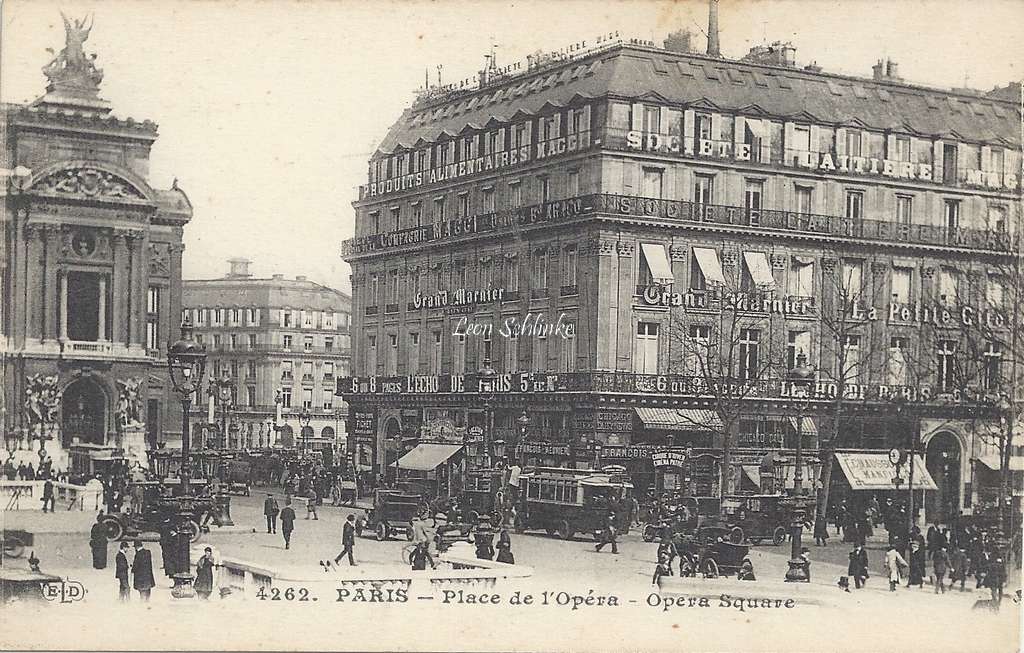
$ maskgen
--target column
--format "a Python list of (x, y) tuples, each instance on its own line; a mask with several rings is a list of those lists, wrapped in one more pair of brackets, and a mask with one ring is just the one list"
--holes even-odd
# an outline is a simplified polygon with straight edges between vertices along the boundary
[(141, 349), (145, 347), (144, 321), (145, 311), (145, 282), (148, 263), (148, 259), (145, 253), (148, 243), (144, 233), (136, 232), (131, 241), (131, 265), (129, 274), (130, 284), (128, 291), (128, 307), (127, 324), (130, 331), (128, 338), (129, 345)]
[(169, 307), (165, 317), (161, 319), (161, 337), (164, 342), (170, 342), (177, 339), (182, 317), (182, 259), (185, 245), (179, 242), (171, 244), (169, 248), (169, 278), (168, 291)]
[(60, 227), (56, 225), (46, 226), (44, 231), (45, 237), (45, 256), (46, 260), (44, 274), (45, 278), (44, 297), (43, 305), (45, 314), (44, 329), (42, 336), (45, 340), (55, 340), (59, 334), (57, 317), (58, 311), (58, 262), (61, 232)]
[(59, 298), (60, 306), (60, 316), (59, 339), (63, 341), (67, 340), (68, 336), (68, 293), (67, 270), (62, 270), (59, 275), (60, 294)]
[(107, 341), (106, 314), (106, 298), (107, 280), (106, 276), (101, 274), (99, 278), (98, 327), (98, 341)]
[(26, 341), (31, 340), (39, 341), (43, 338), (42, 325), (42, 304), (41, 300), (43, 296), (41, 261), (41, 228), (37, 225), (27, 224), (25, 230), (27, 255), (25, 261), (27, 280), (25, 299), (26, 331)]
[(111, 340), (118, 344), (125, 344), (127, 335), (127, 285), (125, 275), (128, 265), (126, 244), (127, 232), (119, 230), (114, 232), (112, 239), (113, 251), (112, 293), (111, 310), (112, 317)]
[(23, 344), (24, 328), (24, 315), (13, 309), (19, 303), (24, 291), (24, 266), (22, 262), (24, 255), (24, 250), (22, 246), (22, 241), (24, 237), (24, 227), (19, 219), (21, 212), (16, 210), (13, 222), (14, 228), (12, 234), (13, 245), (12, 249), (13, 255), (8, 263), (11, 271), (11, 283), (10, 292), (13, 299), (11, 303), (10, 326), (11, 343), (12, 347), (19, 347)]

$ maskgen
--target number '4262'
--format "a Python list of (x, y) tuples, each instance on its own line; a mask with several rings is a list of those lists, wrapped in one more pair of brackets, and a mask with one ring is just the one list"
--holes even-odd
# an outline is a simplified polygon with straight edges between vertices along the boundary
[(283, 601), (310, 601), (310, 594), (308, 589), (303, 587), (297, 588), (290, 587), (283, 590), (275, 587), (268, 588), (264, 587), (260, 587), (255, 596), (260, 600)]

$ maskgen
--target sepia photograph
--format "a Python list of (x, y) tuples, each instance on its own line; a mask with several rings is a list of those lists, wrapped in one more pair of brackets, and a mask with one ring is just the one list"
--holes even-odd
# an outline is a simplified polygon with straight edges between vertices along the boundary
[(0, 16), (0, 650), (111, 651), (657, 651), (1002, 652), (1021, 650), (1024, 503), (1024, 41), (1024, 3), (1011, 0), (3, 0)]

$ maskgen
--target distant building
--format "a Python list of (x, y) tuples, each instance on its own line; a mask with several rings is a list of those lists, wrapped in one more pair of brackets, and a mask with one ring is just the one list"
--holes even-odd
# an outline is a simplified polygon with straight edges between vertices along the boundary
[[(218, 406), (211, 425), (209, 418), (209, 395), (205, 391), (196, 402), (197, 444), (214, 444), (233, 449), (272, 447), (342, 450), (333, 446), (344, 442), (346, 409), (335, 393), (336, 378), (349, 374), (351, 296), (300, 277), (286, 280), (282, 274), (260, 279), (250, 277), (247, 259), (231, 259), (229, 272), (224, 278), (184, 281), (182, 319), (189, 318), (195, 327), (195, 336), (207, 347), (207, 378), (210, 382), (227, 374), (233, 381), (233, 398), (226, 441), (209, 442), (209, 438), (219, 437), (220, 410)], [(308, 426), (302, 427), (299, 416), (306, 408), (311, 418)]]
[(170, 190), (157, 190), (147, 182), (151, 149), (158, 136), (154, 122), (116, 118), (98, 92), (103, 73), (81, 49), (89, 30), (77, 22), (68, 28), (68, 44), (43, 71), (49, 81), (45, 95), (29, 104), (0, 104), (0, 427), (6, 449), (26, 459), (49, 454), (58, 468), (66, 467), (71, 444), (122, 447), (131, 458), (145, 459), (145, 449), (161, 442), (176, 446), (181, 434), (180, 404), (167, 376), (166, 344), (178, 337), (183, 228), (192, 219), (192, 205), (175, 181)]

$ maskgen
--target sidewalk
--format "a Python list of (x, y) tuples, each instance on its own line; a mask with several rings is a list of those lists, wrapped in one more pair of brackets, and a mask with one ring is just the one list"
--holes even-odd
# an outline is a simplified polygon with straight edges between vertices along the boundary
[[(82, 511), (76, 510), (51, 513), (46, 513), (36, 510), (31, 511), (23, 510), (21, 511), (0, 511), (0, 528), (22, 530), (35, 534), (88, 534), (96, 520), (96, 513), (92, 511)], [(250, 526), (240, 525), (218, 527), (210, 523), (210, 532), (229, 533), (246, 533), (252, 530)], [(148, 537), (139, 539), (153, 539)]]

